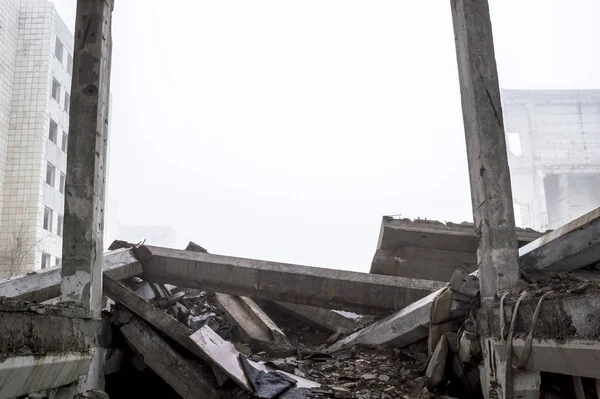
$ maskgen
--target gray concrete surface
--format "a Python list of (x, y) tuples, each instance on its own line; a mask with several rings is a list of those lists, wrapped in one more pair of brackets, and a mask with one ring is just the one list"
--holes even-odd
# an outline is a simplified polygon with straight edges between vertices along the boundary
[(258, 299), (279, 301), (368, 314), (401, 308), (444, 286), (442, 283), (425, 280), (385, 276), (265, 261), (147, 246), (153, 257), (144, 264), (144, 280), (153, 282), (173, 284), (180, 287), (199, 288), (209, 291), (246, 296)]
[(516, 235), (512, 193), (500, 94), (488, 0), (471, 1), (463, 0), (451, 1), (451, 8), (453, 21), (466, 141), (474, 221), (478, 239), (477, 255), (482, 299), (492, 298), (500, 290), (515, 286), (520, 276), (518, 261), (518, 247)]

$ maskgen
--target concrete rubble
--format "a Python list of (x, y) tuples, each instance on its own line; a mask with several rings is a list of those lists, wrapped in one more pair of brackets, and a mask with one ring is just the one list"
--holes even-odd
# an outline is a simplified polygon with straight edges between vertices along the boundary
[[(0, 398), (60, 389), (84, 382), (94, 354), (100, 348), (106, 358), (107, 392), (113, 397), (120, 397), (110, 382), (125, 374), (153, 373), (166, 385), (153, 388), (182, 397), (252, 397), (258, 395), (286, 398), (406, 398), (475, 397), (514, 371), (499, 368), (491, 378), (480, 376), (483, 358), (493, 356), (499, 364), (507, 363), (507, 321), (513, 320), (509, 343), (514, 361), (523, 363), (513, 380), (515, 389), (524, 397), (534, 397), (537, 393), (557, 391), (547, 387), (546, 374), (566, 374), (588, 379), (599, 379), (600, 354), (597, 333), (600, 329), (600, 317), (594, 310), (600, 306), (600, 278), (596, 278), (596, 264), (600, 258), (586, 245), (586, 257), (575, 255), (580, 266), (575, 273), (524, 273), (518, 288), (499, 292), (493, 314), (483, 323), (478, 315), (479, 275), (458, 267), (442, 288), (429, 284), (429, 296), (422, 280), (416, 281), (415, 301), (393, 313), (393, 305), (375, 306), (378, 289), (396, 293), (404, 302), (410, 289), (403, 280), (393, 288), (384, 288), (376, 275), (333, 271), (213, 255), (195, 243), (182, 251), (115, 242), (104, 256), (104, 294), (107, 298), (103, 320), (88, 319), (85, 308), (39, 304), (59, 295), (60, 276), (55, 269), (0, 282), (0, 295), (5, 296), (0, 307), (0, 336), (11, 337), (0, 344), (3, 359), (0, 368)], [(320, 287), (333, 287), (316, 302), (307, 301), (308, 294), (294, 287), (261, 287), (278, 273), (319, 282)], [(552, 232), (528, 244), (532, 248), (562, 244), (572, 234), (573, 228)], [(358, 304), (372, 311), (352, 319), (330, 309), (355, 311)], [(577, 234), (595, 228), (598, 216), (587, 215)], [(372, 296), (349, 296), (343, 291), (349, 284), (357, 290), (374, 290)], [(547, 259), (541, 271), (564, 270)], [(452, 240), (439, 239), (439, 251), (449, 251)], [(245, 274), (245, 279), (229, 278), (233, 270)], [(178, 286), (183, 274), (188, 267), (188, 282)], [(417, 224), (402, 222), (415, 235)], [(494, 338), (493, 331), (504, 331), (505, 338)], [(387, 317), (379, 315), (386, 306), (391, 313)], [(401, 228), (396, 225), (393, 234), (399, 238)], [(97, 336), (96, 340), (82, 340), (82, 336)], [(74, 338), (68, 340), (63, 331), (70, 331)], [(457, 239), (457, 246), (473, 245)], [(22, 331), (38, 331), (32, 335), (22, 335)], [(27, 378), (38, 376), (33, 386)], [(44, 361), (35, 360), (37, 355), (44, 355)], [(329, 309), (306, 304), (328, 305)], [(537, 233), (527, 232), (529, 239)]]

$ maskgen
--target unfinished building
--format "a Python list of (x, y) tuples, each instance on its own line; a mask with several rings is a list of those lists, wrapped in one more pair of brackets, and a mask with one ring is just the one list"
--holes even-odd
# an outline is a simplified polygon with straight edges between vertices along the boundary
[[(359, 273), (211, 254), (193, 241), (182, 250), (116, 241), (103, 253), (102, 232), (112, 37), (111, 32), (112, 0), (78, 0), (71, 105), (62, 266), (0, 282), (0, 398), (107, 398), (148, 396), (195, 398), (424, 398), (447, 397), (483, 398), (600, 397), (600, 315), (596, 310), (600, 302), (600, 207), (547, 233), (516, 229), (502, 109), (487, 0), (451, 0), (466, 139), (474, 223), (449, 224), (384, 218), (371, 273)], [(338, 311), (356, 312), (362, 317), (350, 318)]]

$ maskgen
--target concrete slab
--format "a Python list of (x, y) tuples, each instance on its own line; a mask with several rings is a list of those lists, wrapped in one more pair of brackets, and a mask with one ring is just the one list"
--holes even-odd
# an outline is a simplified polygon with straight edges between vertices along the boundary
[[(426, 220), (395, 219), (390, 217), (383, 217), (377, 249), (394, 251), (405, 247), (420, 248), (425, 248), (475, 254), (478, 246), (475, 226), (471, 223), (443, 223), (438, 221)], [(517, 229), (517, 237), (519, 245), (524, 245), (540, 237), (542, 233), (527, 229)]]
[(567, 272), (582, 268), (600, 261), (600, 208), (598, 208), (543, 236), (519, 249), (519, 264), (522, 270), (528, 273), (541, 272)]
[[(32, 274), (8, 280), (0, 283), (0, 296), (40, 303), (54, 298), (60, 296), (61, 272), (61, 267), (54, 267), (42, 270), (36, 274)], [(137, 260), (133, 249), (118, 249), (118, 250), (106, 252), (103, 259), (103, 269), (104, 273), (115, 280), (119, 280), (132, 277), (141, 274), (143, 271), (141, 262)]]
[(354, 331), (358, 325), (355, 320), (344, 316), (332, 310), (309, 306), (279, 302), (272, 302), (275, 306), (284, 311), (319, 329), (324, 329), (334, 333), (338, 332), (342, 334), (347, 334)]
[(208, 398), (220, 399), (220, 394), (207, 380), (204, 372), (179, 355), (157, 332), (137, 316), (133, 316), (130, 322), (121, 326), (120, 330), (125, 339), (132, 347), (135, 352), (140, 354), (145, 363), (180, 395), (185, 399)]
[(152, 282), (173, 284), (180, 287), (199, 288), (209, 291), (246, 296), (258, 299), (279, 301), (370, 314), (401, 308), (446, 285), (428, 280), (411, 279), (312, 267), (274, 262), (231, 257), (149, 246), (152, 258), (144, 264), (144, 279)]
[[(221, 368), (221, 371), (231, 376), (231, 374), (227, 368), (222, 368), (222, 363), (219, 358), (215, 358), (211, 353), (204, 350), (202, 346), (195, 344), (190, 337), (193, 332), (192, 330), (169, 315), (163, 310), (153, 305), (137, 293), (130, 290), (121, 284), (105, 276), (104, 281), (104, 286), (105, 294), (117, 302), (121, 304), (140, 317), (154, 327), (201, 359), (211, 364)], [(248, 382), (242, 381), (236, 381), (245, 389), (249, 390)], [(217, 336), (219, 344), (224, 345), (224, 340)], [(208, 375), (204, 373), (203, 377), (208, 380)]]
[[(527, 370), (556, 373), (560, 374), (585, 377), (597, 379), (600, 378), (600, 342), (595, 339), (579, 339), (575, 338), (563, 340), (545, 339), (537, 339), (533, 338), (531, 351), (526, 368)], [(513, 339), (513, 352), (517, 359), (520, 359), (522, 354), (525, 343), (524, 339), (518, 338)], [(504, 344), (497, 339), (491, 339), (490, 342), (499, 354), (501, 359), (505, 360), (506, 349)]]
[(0, 399), (11, 398), (47, 389), (55, 388), (75, 382), (80, 376), (86, 375), (92, 359), (91, 353), (66, 352), (54, 355), (32, 356), (14, 356), (3, 359), (0, 363)]
[(285, 334), (257, 304), (251, 299), (247, 297), (228, 295), (229, 294), (215, 293), (215, 303), (229, 322), (239, 328), (236, 331), (241, 341), (249, 344), (254, 348), (256, 352), (264, 351), (272, 355), (279, 356), (288, 356), (295, 353), (296, 349), (290, 342)]
[[(225, 341), (215, 332), (207, 326), (203, 326), (190, 337), (193, 342), (204, 352), (208, 354), (217, 361), (218, 366), (223, 370), (227, 370), (227, 374), (238, 384), (245, 387), (248, 391), (252, 391), (239, 361), (239, 353), (231, 342)], [(321, 385), (301, 377), (280, 370), (270, 369), (261, 362), (256, 362), (249, 360), (250, 364), (257, 369), (265, 371), (276, 371), (284, 374), (291, 378), (297, 382), (297, 388), (315, 388)]]
[(477, 270), (476, 253), (443, 250), (428, 248), (406, 247), (395, 250), (377, 250), (374, 256), (371, 266), (370, 273), (403, 277), (425, 279), (437, 281), (447, 281), (451, 278), (452, 274), (457, 268), (461, 268), (471, 272)]

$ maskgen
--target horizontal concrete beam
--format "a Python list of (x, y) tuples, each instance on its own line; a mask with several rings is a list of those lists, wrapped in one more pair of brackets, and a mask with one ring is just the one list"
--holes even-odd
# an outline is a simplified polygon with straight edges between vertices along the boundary
[(520, 248), (519, 253), (519, 264), (521, 269), (527, 273), (542, 272), (567, 272), (582, 268), (594, 263), (600, 261), (600, 207)]
[[(534, 371), (545, 372), (599, 379), (600, 379), (600, 342), (595, 339), (570, 339), (558, 341), (553, 339), (534, 339), (532, 345), (526, 369)], [(516, 356), (516, 359), (521, 359), (525, 341), (519, 337), (513, 340), (513, 352)], [(502, 360), (506, 361), (506, 351), (505, 344), (496, 339), (490, 340)]]
[(9, 357), (0, 361), (0, 399), (12, 398), (48, 389), (60, 387), (74, 382), (81, 376), (87, 374), (92, 358), (91, 353), (66, 352), (54, 355), (50, 354), (39, 356), (19, 356)]
[[(93, 347), (105, 347), (109, 345), (110, 327), (106, 320), (96, 320), (88, 318), (79, 318), (77, 312), (69, 312), (69, 307), (63, 312), (50, 306), (28, 307), (24, 309), (18, 309), (5, 311), (6, 306), (0, 306), (0, 354), (18, 353), (24, 348), (29, 348), (32, 355), (43, 355), (51, 353), (70, 352), (86, 352)], [(0, 300), (1, 305), (6, 300)], [(62, 312), (66, 316), (60, 316)]]
[[(435, 221), (400, 219), (395, 219), (388, 217), (384, 217), (382, 223), (378, 245), (379, 250), (395, 250), (404, 247), (414, 247), (475, 253), (478, 246), (474, 225), (470, 223), (455, 224), (451, 223), (446, 224)], [(517, 229), (517, 239), (520, 246), (530, 242), (540, 237), (541, 233), (531, 230)]]
[[(0, 283), (0, 298), (1, 296), (27, 301), (40, 303), (51, 299), (60, 296), (61, 270), (60, 266), (42, 270), (34, 274), (11, 279), (4, 282)], [(116, 280), (126, 279), (141, 274), (143, 271), (141, 262), (136, 259), (134, 249), (118, 249), (118, 250), (106, 252), (103, 258), (103, 270), (105, 274)]]
[(147, 246), (152, 256), (144, 265), (144, 279), (151, 282), (172, 284), (177, 286), (251, 297), (257, 299), (279, 301), (369, 314), (401, 308), (446, 285), (435, 281), (385, 276), (249, 259), (231, 257), (164, 248)]

